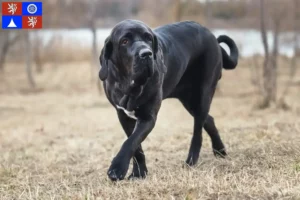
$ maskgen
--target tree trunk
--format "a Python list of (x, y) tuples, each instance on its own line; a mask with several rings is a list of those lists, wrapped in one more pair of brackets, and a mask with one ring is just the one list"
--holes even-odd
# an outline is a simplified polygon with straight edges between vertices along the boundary
[[(97, 35), (96, 16), (96, 6), (95, 8), (96, 1), (90, 1), (89, 8), (89, 12), (88, 18), (90, 22), (90, 29), (92, 33), (92, 44), (91, 55), (92, 53), (91, 60), (91, 81), (94, 85), (95, 79), (96, 79), (97, 88), (100, 94), (102, 93), (102, 86), (101, 82), (98, 77), (98, 71), (100, 67), (100, 65), (98, 60), (99, 52), (98, 54), (97, 43)], [(127, 6), (131, 7), (131, 4)], [(129, 8), (128, 10), (128, 15), (129, 13)]]
[(4, 34), (3, 32), (2, 38), (3, 36), (3, 41), (0, 43), (2, 43), (0, 51), (1, 51), (0, 54), (0, 71), (3, 71), (4, 69), (4, 68), (6, 57), (10, 47), (12, 46), (19, 40), (20, 36), (19, 34), (15, 34), (15, 36), (14, 37), (10, 39), (9, 36), (10, 32), (6, 32), (6, 30)]
[(28, 30), (25, 34), (25, 48), (26, 62), (26, 72), (29, 83), (29, 85), (31, 88), (35, 88), (36, 86), (35, 81), (33, 77), (32, 70), (32, 45), (31, 43), (29, 31)]
[(269, 47), (267, 39), (267, 35), (265, 19), (265, 0), (260, 0), (260, 22), (262, 41), (263, 44), (265, 55), (263, 67), (263, 77), (264, 97), (264, 101), (262, 107), (267, 107), (269, 106), (272, 99), (272, 84), (270, 84), (272, 75), (271, 74), (270, 64)]
[(4, 32), (0, 34), (3, 34), (1, 38), (2, 42), (1, 40), (1, 47), (0, 51), (1, 49), (0, 56), (0, 71), (3, 71), (4, 69), (5, 59), (9, 49), (9, 33), (7, 32)]
[(36, 44), (36, 46), (35, 44), (33, 48), (34, 56), (33, 55), (36, 68), (36, 72), (38, 73), (42, 73), (43, 71), (43, 64), (41, 58), (42, 45), (42, 41), (38, 34), (38, 32), (34, 33), (34, 35), (35, 40)]
[(277, 92), (277, 74), (278, 68), (277, 64), (278, 54), (279, 38), (279, 34), (280, 30), (279, 31), (280, 25), (280, 20), (278, 17), (274, 22), (274, 27), (273, 38), (274, 36), (273, 45), (273, 50), (271, 62), (270, 69), (270, 77), (271, 75), (270, 83), (271, 97), (271, 101), (272, 101), (276, 102)]

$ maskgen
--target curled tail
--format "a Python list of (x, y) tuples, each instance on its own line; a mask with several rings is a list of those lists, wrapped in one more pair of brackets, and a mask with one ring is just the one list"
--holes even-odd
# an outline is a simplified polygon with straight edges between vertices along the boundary
[(222, 35), (217, 38), (218, 43), (224, 43), (229, 46), (230, 51), (230, 55), (228, 55), (226, 51), (220, 46), (221, 48), (223, 60), (223, 68), (226, 69), (230, 70), (231, 69), (235, 69), (238, 63), (238, 59), (239, 55), (238, 49), (234, 41), (229, 37), (225, 35)]

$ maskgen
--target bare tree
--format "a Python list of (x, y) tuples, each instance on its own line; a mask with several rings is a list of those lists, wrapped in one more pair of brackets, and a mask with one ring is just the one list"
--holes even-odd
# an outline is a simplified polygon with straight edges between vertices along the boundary
[(260, 0), (260, 22), (262, 41), (264, 49), (265, 55), (263, 67), (263, 78), (264, 98), (263, 102), (261, 106), (262, 108), (269, 107), (271, 102), (276, 102), (277, 94), (277, 73), (278, 67), (277, 63), (279, 47), (279, 35), (282, 21), (284, 13), (284, 9), (281, 6), (277, 1), (272, 2), (272, 6), (268, 4), (268, 8), (272, 11), (269, 13), (271, 16), (273, 27), (273, 48), (271, 54), (269, 50), (269, 45), (267, 39), (267, 29), (266, 16), (265, 18), (266, 13), (265, 4), (266, 4), (265, 0)]
[(4, 69), (5, 62), (7, 54), (8, 54), (9, 48), (15, 44), (19, 39), (20, 38), (20, 34), (13, 32), (5, 30), (6, 31), (1, 31), (0, 42), (0, 71), (3, 71)]
[[(89, 28), (91, 31), (92, 35), (92, 39), (91, 58), (91, 82), (93, 83), (96, 77), (95, 75), (96, 70), (98, 53), (97, 46), (97, 36), (96, 17), (96, 1), (92, 0), (90, 1), (89, 2), (89, 7), (88, 5), (89, 13), (88, 18), (89, 24)], [(101, 91), (101, 85), (99, 81), (97, 81), (97, 87), (99, 91), (100, 93)]]
[(0, 71), (3, 71), (4, 69), (4, 64), (5, 60), (9, 47), (9, 33), (4, 31), (1, 31), (0, 44)]
[(32, 48), (33, 52), (33, 59), (35, 63), (37, 73), (42, 73), (43, 71), (43, 64), (41, 56), (42, 52), (42, 51), (44, 48), (44, 47), (42, 43), (42, 39), (39, 34), (38, 32), (32, 32), (32, 33), (34, 36), (35, 40), (35, 44)]
[(96, 82), (98, 90), (100, 93), (101, 95), (102, 91), (102, 86), (101, 82), (97, 77), (99, 77), (95, 75), (99, 74), (95, 71), (99, 69), (99, 64), (98, 57), (99, 55), (97, 45), (97, 23), (96, 25), (97, 20), (96, 5), (97, 1), (93, 0), (91, 0), (89, 3), (89, 13), (88, 17), (89, 25), (90, 31), (91, 29), (92, 37), (91, 60), (91, 80), (93, 84), (96, 77), (96, 81)]
[(270, 64), (269, 45), (267, 39), (266, 21), (265, 18), (265, 0), (260, 0), (260, 22), (261, 33), (264, 50), (265, 55), (264, 59), (263, 70), (263, 77), (264, 83), (263, 81), (264, 91), (264, 102), (262, 106), (264, 107), (268, 107), (271, 100), (271, 91), (270, 84), (268, 81), (270, 78)]

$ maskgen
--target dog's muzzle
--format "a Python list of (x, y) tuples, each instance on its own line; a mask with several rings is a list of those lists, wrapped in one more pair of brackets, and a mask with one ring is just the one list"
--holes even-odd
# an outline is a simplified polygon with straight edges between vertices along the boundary
[(140, 58), (143, 59), (147, 59), (152, 58), (153, 53), (152, 52), (150, 49), (147, 48), (145, 49), (140, 50), (139, 55)]
[(147, 48), (144, 48), (139, 51), (138, 56), (135, 63), (136, 63), (135, 66), (134, 70), (133, 79), (136, 83), (136, 84), (143, 85), (145, 84), (148, 78), (153, 76), (154, 72), (153, 59), (153, 54), (151, 49)]

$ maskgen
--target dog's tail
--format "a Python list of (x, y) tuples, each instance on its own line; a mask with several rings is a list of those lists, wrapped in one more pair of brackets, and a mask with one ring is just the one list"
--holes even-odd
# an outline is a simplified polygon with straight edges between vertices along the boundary
[(217, 38), (218, 43), (223, 43), (227, 44), (230, 50), (230, 55), (228, 55), (226, 51), (220, 46), (221, 47), (223, 62), (223, 68), (228, 70), (235, 69), (238, 63), (239, 52), (237, 46), (233, 40), (229, 37), (225, 35), (222, 35)]

